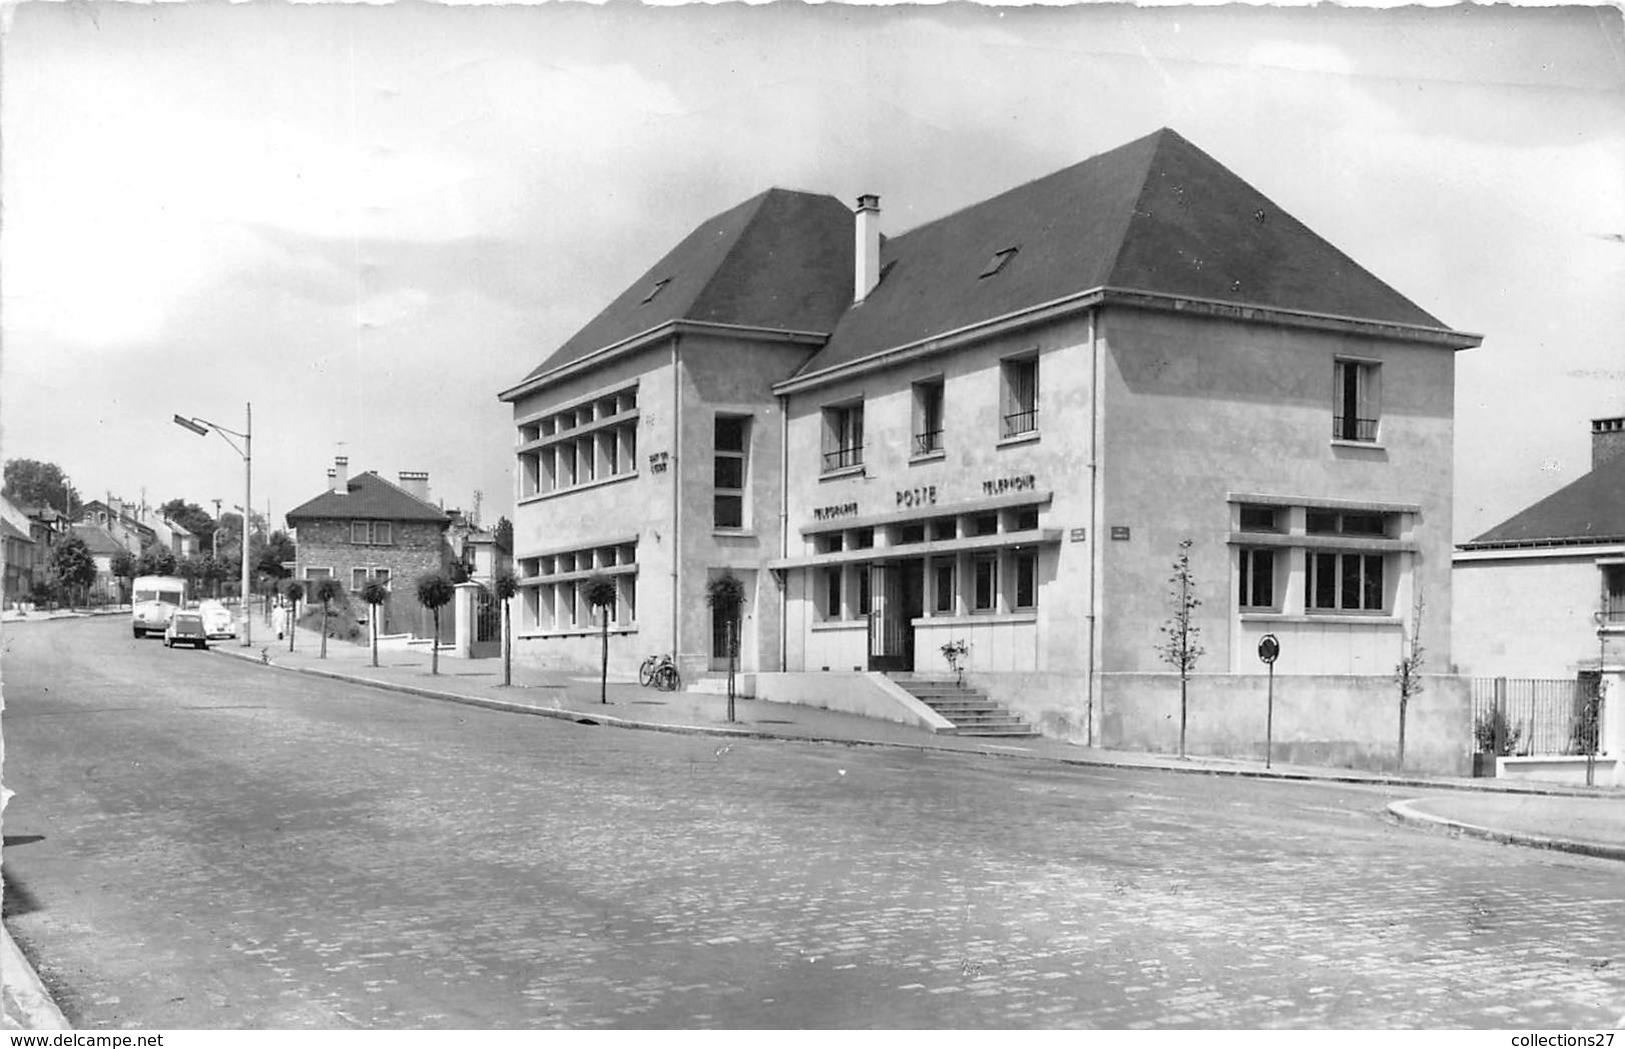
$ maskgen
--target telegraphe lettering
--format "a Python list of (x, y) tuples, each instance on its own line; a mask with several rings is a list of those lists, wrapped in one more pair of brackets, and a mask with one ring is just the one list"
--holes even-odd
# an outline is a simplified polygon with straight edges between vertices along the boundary
[(858, 504), (854, 501), (847, 503), (815, 508), (813, 512), (814, 521), (823, 521), (858, 515)]
[(1036, 487), (1036, 475), (1028, 474), (983, 481), (982, 485), (984, 495), (998, 495), (1010, 492), (1026, 491)]

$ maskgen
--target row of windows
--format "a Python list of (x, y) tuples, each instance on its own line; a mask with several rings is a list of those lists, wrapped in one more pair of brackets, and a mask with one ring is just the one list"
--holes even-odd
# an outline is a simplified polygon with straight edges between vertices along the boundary
[[(1334, 612), (1383, 612), (1386, 607), (1385, 574), (1386, 556), (1381, 554), (1313, 551), (1306, 554), (1304, 606), (1309, 611)], [(1244, 548), (1239, 551), (1238, 594), (1242, 609), (1257, 611), (1278, 611), (1282, 595), (1279, 587), (1277, 565), (1281, 550)]]
[[(1027, 546), (973, 554), (925, 558), (924, 571), (918, 582), (920, 592), (912, 599), (911, 615), (942, 616), (1028, 611), (1038, 607), (1038, 550)], [(872, 612), (873, 575), (876, 565), (865, 562), (824, 567), (816, 572), (816, 606), (821, 620), (830, 621), (861, 619)], [(891, 566), (887, 570), (902, 571), (901, 566)], [(969, 580), (961, 592), (961, 580)]]
[(589, 572), (636, 565), (636, 542), (628, 542), (590, 547), (575, 550), (519, 559), (519, 574), (521, 578), (535, 578), (578, 572)]
[[(1304, 533), (1311, 535), (1368, 537), (1398, 537), (1400, 514), (1389, 512), (1351, 512), (1309, 508), (1304, 512)], [(1239, 522), (1241, 531), (1283, 533), (1287, 531), (1287, 507), (1244, 504), (1239, 507)]]
[[(1039, 405), (1038, 359), (1035, 355), (1002, 361), (1000, 370), (1001, 402), (999, 437), (1004, 440), (1037, 434)], [(827, 407), (823, 411), (821, 472), (830, 473), (861, 467), (864, 462), (864, 404), (859, 401)], [(938, 376), (912, 384), (912, 430), (911, 455), (915, 458), (936, 456), (945, 449), (945, 381)]]
[(393, 545), (393, 534), (392, 521), (352, 521), (350, 531), (352, 545)]
[(903, 521), (881, 526), (871, 526), (816, 533), (811, 538), (812, 552), (821, 554), (874, 547), (878, 540), (888, 547), (899, 547), (914, 544), (1037, 530), (1039, 511), (1036, 504), (957, 515), (947, 515)]
[[(544, 631), (582, 629), (601, 626), (600, 611), (589, 606), (584, 580), (573, 579), (550, 583), (543, 583), (524, 588), (525, 626)], [(609, 577), (616, 586), (616, 602), (606, 608), (611, 626), (626, 627), (634, 625), (637, 603), (637, 575), (628, 573)]]
[[(375, 580), (389, 586), (392, 577), (390, 569), (370, 566), (352, 568), (350, 590), (359, 592), (370, 581)], [(304, 571), (305, 582), (313, 582), (334, 578), (333, 568), (307, 566)]]
[(527, 422), (520, 427), (519, 434), (520, 444), (527, 444), (553, 436), (566, 434), (570, 431), (632, 412), (637, 408), (637, 387), (633, 386), (576, 404), (539, 419)]

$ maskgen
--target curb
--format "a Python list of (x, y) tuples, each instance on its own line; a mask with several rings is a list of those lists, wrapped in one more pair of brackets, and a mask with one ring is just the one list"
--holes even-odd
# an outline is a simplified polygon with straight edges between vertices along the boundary
[(1360, 775), (1331, 772), (1303, 772), (1190, 765), (1140, 763), (1099, 758), (1028, 754), (935, 744), (791, 735), (751, 729), (657, 723), (559, 708), (537, 707), (364, 677), (346, 672), (268, 663), (248, 652), (211, 647), (208, 651), (253, 664), (427, 698), (510, 713), (533, 715), (618, 728), (683, 734), (897, 749), (950, 754), (973, 754), (984, 757), (1039, 760), (1080, 767), (1232, 777), (1287, 782), (1320, 782), (1357, 785), (1558, 797), (1613, 796), (1609, 794), (1577, 794), (1570, 790), (1534, 785), (1482, 787), (1471, 784), (1406, 777)]
[(1505, 831), (1450, 819), (1424, 812), (1416, 807), (1417, 801), (1397, 801), (1386, 806), (1388, 814), (1400, 824), (1459, 837), (1472, 837), (1510, 845), (1567, 852), (1616, 861), (1625, 861), (1625, 846), (1619, 846)]
[(14, 941), (8, 929), (0, 924), (0, 996), (3, 1000), (4, 1026), (9, 1029), (30, 1030), (72, 1030), (36, 972)]

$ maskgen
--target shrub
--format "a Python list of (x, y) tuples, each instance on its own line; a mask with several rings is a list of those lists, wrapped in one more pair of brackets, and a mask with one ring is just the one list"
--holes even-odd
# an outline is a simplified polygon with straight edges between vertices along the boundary
[[(1500, 756), (1508, 756), (1515, 753), (1521, 737), (1521, 728), (1508, 722), (1503, 711), (1493, 711), (1477, 718), (1474, 728), (1475, 740), (1478, 752)], [(1502, 737), (1502, 748), (1497, 752), (1495, 741), (1498, 734)]]

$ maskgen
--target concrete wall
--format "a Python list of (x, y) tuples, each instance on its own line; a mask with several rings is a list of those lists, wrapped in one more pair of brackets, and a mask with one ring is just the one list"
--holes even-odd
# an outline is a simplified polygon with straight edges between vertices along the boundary
[[(1273, 754), (1274, 761), (1381, 770), (1397, 768), (1398, 688), (1388, 677), (1276, 676), (1274, 693)], [(1189, 680), (1186, 753), (1263, 759), (1266, 732), (1267, 678), (1261, 675), (1201, 674)], [(1110, 748), (1157, 752), (1177, 752), (1180, 716), (1180, 681), (1175, 674), (1103, 674), (1100, 745)], [(1450, 676), (1428, 676), (1422, 693), (1409, 700), (1405, 770), (1449, 775), (1470, 773), (1472, 740), (1469, 680)]]
[[(1542, 551), (1521, 555), (1509, 551), (1505, 557), (1491, 560), (1457, 559), (1452, 572), (1455, 595), (1453, 626), (1455, 661), (1460, 673), (1482, 677), (1571, 678), (1581, 666), (1595, 667), (1598, 654), (1597, 626), (1592, 617), (1598, 609), (1602, 579), (1594, 551), (1583, 554)], [(1625, 648), (1624, 639), (1609, 642), (1612, 650)]]
[[(1126, 527), (1129, 537), (1102, 545), (1102, 668), (1114, 672), (1160, 670), (1158, 629), (1170, 616), (1166, 581), (1181, 538), (1193, 539), (1192, 564), (1200, 600), (1204, 670), (1254, 670), (1257, 657), (1231, 633), (1239, 624), (1228, 492), (1420, 505), (1411, 536), (1422, 548), (1414, 559), (1417, 582), (1427, 598), (1422, 637), (1433, 668), (1449, 667), (1453, 375), (1453, 351), (1350, 336), (1193, 316), (1115, 308), (1102, 314), (1102, 532)], [(1375, 445), (1332, 442), (1334, 358), (1341, 355), (1382, 362), (1381, 428)], [(1315, 641), (1316, 663), (1296, 662), (1292, 672), (1312, 674), (1364, 669), (1392, 644), (1397, 623), (1410, 613), (1411, 591), (1400, 587), (1390, 599), (1388, 622), (1348, 623), (1334, 636), (1323, 633)], [(1278, 635), (1322, 618), (1301, 616), (1272, 624)]]

